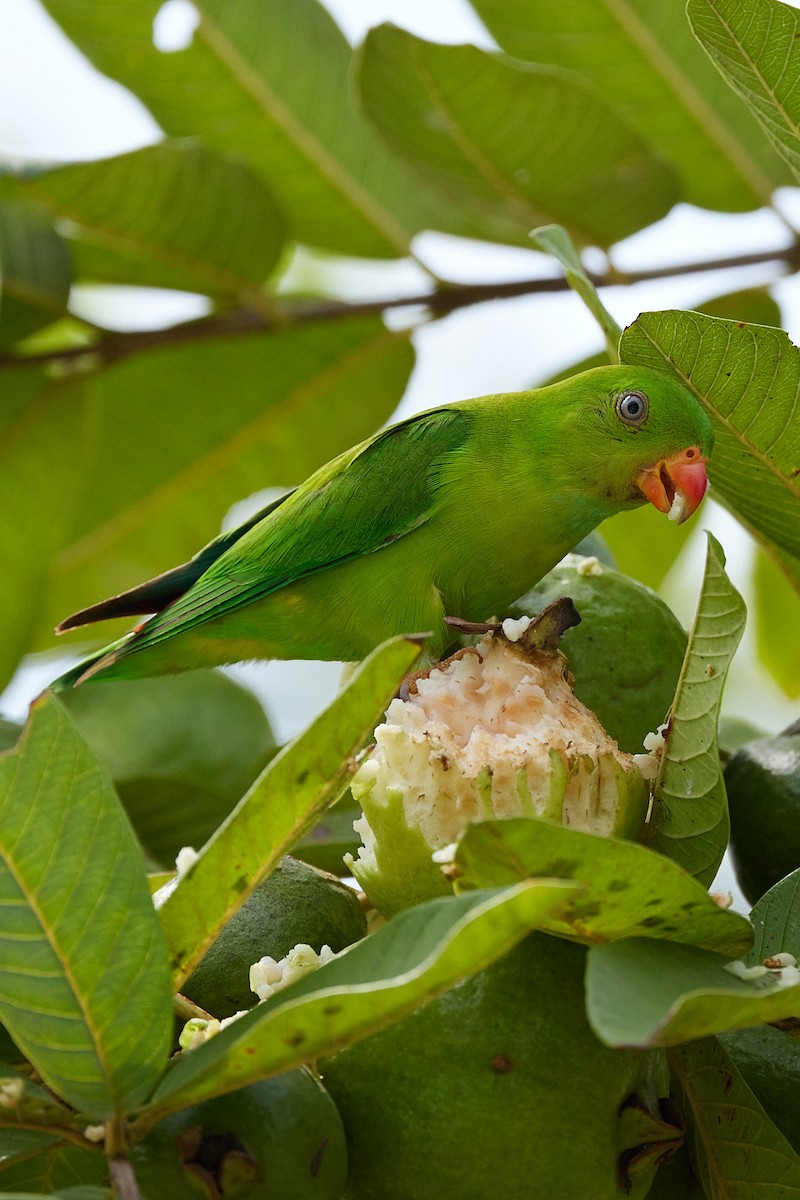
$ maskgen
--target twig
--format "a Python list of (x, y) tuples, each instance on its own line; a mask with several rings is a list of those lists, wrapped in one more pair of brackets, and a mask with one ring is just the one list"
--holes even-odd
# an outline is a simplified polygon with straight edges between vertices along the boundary
[[(275, 299), (275, 319), (269, 320), (263, 313), (248, 309), (235, 309), (165, 328), (144, 331), (107, 333), (94, 344), (26, 356), (0, 354), (0, 367), (76, 361), (111, 363), (147, 350), (218, 338), (226, 338), (364, 315), (377, 315), (391, 309), (423, 307), (436, 316), (494, 300), (568, 291), (570, 286), (564, 277), (538, 278), (513, 281), (500, 281), (482, 284), (446, 284), (436, 291), (357, 302), (304, 300), (296, 298)], [(785, 248), (629, 272), (612, 269), (602, 274), (587, 273), (595, 287), (628, 286), (638, 283), (713, 271), (772, 264), (800, 269), (800, 242)]]

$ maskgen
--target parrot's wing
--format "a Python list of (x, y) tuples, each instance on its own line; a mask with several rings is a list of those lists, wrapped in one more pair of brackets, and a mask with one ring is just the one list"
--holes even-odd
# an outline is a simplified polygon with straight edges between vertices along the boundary
[(60, 633), (95, 622), (125, 616), (134, 616), (159, 612), (178, 599), (206, 572), (213, 562), (290, 496), (294, 493), (290, 491), (256, 512), (241, 525), (220, 535), (205, 546), (187, 562), (171, 569), (141, 584), (70, 615), (55, 628)]
[(310, 574), (378, 550), (426, 523), (435, 510), (443, 467), (468, 439), (473, 415), (456, 407), (423, 414), (389, 429), (329, 463), (237, 538), (187, 591), (133, 634), (121, 652), (142, 650), (187, 629), (240, 608)]

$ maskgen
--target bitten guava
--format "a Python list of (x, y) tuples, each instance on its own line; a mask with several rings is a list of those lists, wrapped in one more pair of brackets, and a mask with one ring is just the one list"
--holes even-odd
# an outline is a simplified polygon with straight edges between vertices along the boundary
[(572, 598), (582, 622), (565, 633), (561, 645), (574, 678), (575, 695), (596, 714), (606, 731), (629, 753), (640, 753), (645, 736), (662, 724), (672, 703), (687, 644), (687, 634), (669, 608), (653, 590), (593, 558), (570, 555), (509, 608), (509, 616), (534, 615), (561, 595)]
[(542, 816), (578, 829), (635, 839), (641, 834), (649, 797), (645, 781), (630, 755), (622, 753), (594, 716), (573, 694), (564, 658), (557, 650), (544, 650), (509, 641), (502, 635), (490, 635), (417, 678), (406, 699), (395, 699), (375, 732), (376, 746), (351, 783), (354, 798), (363, 806), (364, 818), (355, 824), (364, 844), (356, 859), (349, 859), (351, 870), (374, 905), (385, 915), (452, 890), (431, 855), (461, 837), (469, 823), (488, 818)]

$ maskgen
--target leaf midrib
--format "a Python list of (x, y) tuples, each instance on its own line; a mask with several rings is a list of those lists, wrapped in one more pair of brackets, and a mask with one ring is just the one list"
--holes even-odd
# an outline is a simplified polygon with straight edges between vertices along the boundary
[[(88, 1002), (73, 973), (69, 959), (60, 952), (60, 944), (50, 924), (38, 904), (36, 894), (29, 889), (24, 878), (20, 874), (12, 854), (4, 845), (0, 853), (5, 866), (35, 917), (42, 932), (42, 936), (60, 965), (91, 1038), (91, 1049), (103, 1075), (102, 1082), (116, 1111), (119, 1111), (119, 1099), (114, 1086), (114, 1074), (107, 1059), (102, 1038), (93, 1020)], [(34, 815), (47, 774), (48, 765), (45, 761), (38, 773), (36, 792), (28, 801), (28, 815)], [(15, 787), (18, 761), (15, 759), (13, 777), (10, 782), (9, 793), (13, 793)], [(52, 759), (56, 749), (55, 737), (47, 748)], [(62, 1070), (59, 1075), (65, 1078)]]
[(650, 334), (644, 326), (640, 325), (641, 331), (651, 345), (668, 363), (689, 389), (713, 414), (735, 441), (749, 452), (769, 474), (773, 477), (794, 497), (800, 499), (800, 487), (793, 484), (764, 452), (743, 436), (741, 432), (720, 411), (701, 396), (689, 378), (674, 360)]
[(455, 117), (450, 108), (446, 106), (437, 83), (422, 59), (422, 47), (430, 44), (415, 38), (411, 44), (412, 59), (429, 101), (458, 148), (470, 164), (475, 167), (479, 174), (493, 189), (516, 205), (520, 205), (530, 220), (537, 224), (557, 223), (563, 220), (562, 216), (534, 205), (528, 196), (516, 189), (508, 178), (498, 171)]
[(738, 139), (732, 136), (731, 131), (671, 57), (664, 51), (628, 0), (603, 0), (609, 14), (617, 23), (622, 31), (634, 44), (676, 97), (681, 106), (692, 116), (704, 135), (716, 144), (743, 180), (747, 189), (755, 193), (766, 207), (770, 204), (773, 188), (771, 182)]
[(49, 212), (52, 218), (71, 222), (76, 228), (79, 240), (135, 258), (143, 253), (152, 260), (188, 273), (211, 285), (211, 290), (230, 293), (249, 305), (263, 311), (265, 298), (252, 281), (218, 267), (206, 259), (194, 257), (172, 247), (161, 241), (139, 237), (127, 236), (118, 229), (86, 219), (86, 215), (46, 190), (44, 178), (36, 187), (36, 201)]
[(756, 60), (751, 57), (738, 37), (711, 0), (705, 0), (712, 16), (716, 18), (722, 28), (737, 48), (746, 64), (751, 68), (766, 97), (773, 105), (783, 119), (789, 132), (799, 143), (796, 149), (796, 153), (800, 154), (800, 127), (797, 122), (792, 119), (774, 90), (767, 82), (758, 66)]
[(202, 36), (211, 51), (230, 72), (234, 79), (268, 117), (274, 121), (319, 174), (323, 176), (354, 208), (362, 213), (402, 256), (407, 255), (409, 243), (413, 231), (407, 231), (397, 220), (329, 151), (266, 82), (265, 78), (255, 70), (217, 23), (205, 11), (201, 11), (201, 17), (195, 36)]

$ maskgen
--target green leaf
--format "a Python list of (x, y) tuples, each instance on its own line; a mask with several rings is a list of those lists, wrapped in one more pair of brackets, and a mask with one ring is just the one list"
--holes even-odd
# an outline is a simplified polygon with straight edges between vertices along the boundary
[(148, 1126), (165, 1113), (245, 1085), (318, 1056), (327, 1055), (396, 1021), (505, 953), (560, 902), (569, 885), (549, 880), (526, 882), (513, 887), (438, 899), (404, 910), (376, 932), (315, 971), (281, 991), (223, 1030), (213, 1039), (179, 1058), (161, 1083), (143, 1120)]
[(632, 938), (592, 947), (589, 951), (586, 982), (587, 1011), (591, 1025), (601, 1041), (612, 1046), (671, 1046), (713, 1033), (750, 1027), (794, 1016), (800, 1011), (800, 984), (777, 986), (772, 973), (755, 980), (742, 980), (726, 969), (727, 958), (700, 948), (651, 939)]
[[(672, 0), (571, 0), (568, 7), (560, 0), (473, 0), (474, 7), (502, 47), (518, 57), (580, 71), (679, 174), (683, 199), (704, 208), (741, 211), (768, 204), (774, 187), (790, 182), (788, 172), (767, 143), (747, 107), (723, 84), (694, 39), (682, 3)], [(744, 20), (753, 5), (740, 6)]]
[(104, 683), (103, 687), (66, 690), (59, 698), (69, 711), (79, 731), (108, 772), (146, 852), (154, 860), (171, 867), (180, 848), (204, 843), (248, 788), (275, 750), (275, 744), (264, 710), (254, 695), (220, 672), (207, 670), (175, 676)]
[(757, 287), (726, 293), (695, 306), (697, 311), (709, 316), (760, 325), (779, 327), (781, 323), (781, 312), (780, 307), (770, 294), (766, 287)]
[(46, 1193), (25, 1191), (2, 1192), (7, 1200), (45, 1200), (54, 1197), (58, 1200), (114, 1200), (110, 1188), (79, 1185), (74, 1187), (69, 1187)]
[(18, 740), (23, 728), (22, 724), (8, 720), (4, 718), (0, 718), (0, 752), (13, 748)]
[(796, 179), (800, 179), (800, 99), (797, 94), (796, 84), (800, 68), (800, 46), (796, 43), (800, 32), (800, 19), (793, 8), (776, 0), (747, 0), (746, 5), (739, 0), (689, 0), (687, 11), (693, 32), (732, 89), (742, 98), (758, 121), (775, 149), (787, 164)]
[(72, 275), (70, 253), (65, 243), (47, 220), (33, 206), (5, 199), (0, 204), (0, 349), (5, 349), (66, 312)]
[(427, 42), (389, 24), (370, 31), (360, 56), (358, 79), (365, 110), (387, 143), (426, 183), (437, 188), (450, 207), (468, 212), (483, 223), (483, 237), (526, 244), (530, 227), (555, 222), (565, 225), (577, 239), (607, 245), (660, 218), (678, 197), (672, 173), (603, 98), (570, 74), (517, 62), (467, 46), (445, 46)]
[(744, 522), (788, 553), (800, 557), (800, 422), (796, 420), (797, 381), (800, 370), (800, 353), (783, 331), (705, 316), (693, 312), (667, 311), (643, 314), (624, 332), (620, 348), (622, 361), (674, 371), (710, 412), (716, 440), (709, 467), (712, 494)]
[(800, 958), (800, 867), (767, 891), (756, 903), (751, 913), (755, 934), (753, 947), (746, 958), (750, 964), (760, 963), (767, 957), (786, 951)]
[[(0, 1127), (15, 1126), (33, 1130), (40, 1126), (40, 1131), (52, 1134), (58, 1129), (80, 1134), (88, 1123), (87, 1118), (57, 1101), (51, 1092), (33, 1081), (24, 1074), (0, 1062)], [(0, 1133), (0, 1155), (5, 1162), (6, 1137), (9, 1130), (4, 1127)]]
[(728, 666), (743, 634), (746, 616), (745, 604), (724, 571), (724, 555), (716, 539), (709, 533), (706, 569), (698, 606), (671, 712), (665, 746), (653, 790), (654, 806), (649, 839), (654, 849), (676, 861), (707, 886), (712, 881), (728, 842), (727, 802), (717, 743), (719, 709)]
[(58, 222), (73, 246), (76, 278), (180, 289), (235, 298), (242, 306), (265, 310), (264, 297), (260, 287), (276, 265), (283, 243), (283, 219), (267, 187), (244, 165), (195, 143), (165, 142), (116, 157), (67, 166), (26, 179), (0, 178), (0, 194), (18, 195), (29, 201), (28, 211), (41, 222), (41, 213)]
[(81, 475), (85, 415), (81, 390), (67, 382), (46, 387), (42, 368), (20, 365), (2, 371), (3, 408), (0, 417), (0, 509), (4, 515), (0, 527), (0, 557), (3, 567), (0, 589), (0, 623), (3, 633), (0, 643), (0, 687), (8, 683), (41, 620), (47, 597), (47, 578), (51, 560), (67, 536), (70, 518)]
[(139, 850), (110, 783), (60, 705), (51, 696), (37, 700), (18, 749), (0, 758), (0, 804), (3, 818), (0, 875), (3, 902), (0, 912), (0, 1016), (17, 1044), (55, 1094), (95, 1117), (112, 1117), (138, 1104), (154, 1086), (170, 1052), (171, 1018), (168, 966), (163, 940), (152, 905)]
[[(692, 534), (692, 522), (681, 525), (663, 521), (663, 517), (649, 504), (627, 513), (623, 513), (604, 522), (601, 528), (601, 535), (611, 549), (619, 569), (658, 590)], [(697, 310), (708, 315), (765, 325), (778, 326), (781, 322), (780, 308), (765, 288), (753, 288), (722, 295), (696, 306)], [(576, 365), (569, 375), (600, 364), (601, 358)], [(800, 563), (797, 578), (800, 589)]]
[[(32, 511), (24, 524), (46, 528), (66, 510), (73, 517), (70, 532), (52, 563), (37, 624), (37, 648), (51, 648), (55, 623), (92, 600), (116, 593), (187, 559), (217, 534), (226, 511), (240, 498), (268, 486), (294, 486), (324, 462), (373, 432), (392, 412), (404, 391), (414, 361), (408, 335), (388, 332), (379, 318), (356, 317), (267, 333), (214, 338), (142, 353), (89, 376), (79, 387), (86, 415), (67, 426), (57, 405), (65, 403), (56, 389), (42, 396), (41, 421), (51, 417), (64, 436), (60, 444), (51, 438), (53, 455), (38, 458), (38, 473), (73, 471), (73, 484), (40, 508), (39, 496), (24, 495)], [(87, 641), (85, 631), (62, 642)], [(13, 573), (3, 579), (13, 589)], [(37, 426), (36, 439), (47, 436)]]
[(167, 54), (153, 44), (153, 22), (163, 0), (122, 0), (112, 5), (87, 5), (81, 0), (46, 0), (46, 8), (97, 68), (136, 92), (169, 136), (200, 136), (208, 146), (242, 160), (268, 183), (282, 207), (294, 239), (347, 254), (383, 257), (406, 254), (413, 233), (431, 224), (431, 205), (424, 203), (400, 166), (387, 154), (354, 105), (348, 82), (351, 48), (329, 14), (316, 0), (197, 0), (200, 20), (188, 48)]
[[(16, 1145), (21, 1133), (29, 1133), (30, 1141), (27, 1148), (8, 1160), (0, 1159), (0, 1193), (7, 1200), (15, 1194), (20, 1196), (61, 1195), (66, 1191), (71, 1200), (77, 1200), (77, 1195), (85, 1194), (92, 1184), (101, 1185), (108, 1178), (108, 1161), (100, 1146), (91, 1149), (61, 1141), (47, 1140), (48, 1135), (17, 1130), (13, 1136)], [(91, 1200), (107, 1197), (108, 1193), (97, 1188), (91, 1195)], [(10, 1141), (11, 1135), (3, 1131), (3, 1145)], [(82, 1191), (78, 1194), (78, 1188), (82, 1184)], [(33, 1139), (38, 1140), (38, 1147)]]
[(560, 936), (576, 937), (585, 942), (604, 942), (637, 935), (690, 943), (730, 954), (741, 953), (751, 945), (753, 931), (748, 921), (731, 911), (723, 910), (694, 879), (673, 862), (638, 844), (555, 825), (535, 817), (475, 823), (460, 840), (455, 858), (458, 888), (505, 886), (534, 876), (568, 879), (580, 884), (580, 890), (564, 896), (563, 904), (543, 921), (540, 928)]
[(775, 1125), (789, 1141), (796, 1153), (800, 1154), (800, 1039), (792, 1035), (792, 1026), (797, 1023), (791, 1021), (780, 1027), (765, 1025), (718, 1035), (718, 1040)]
[(604, 306), (595, 287), (589, 278), (566, 230), (556, 224), (532, 230), (530, 236), (536, 248), (550, 254), (558, 260), (564, 269), (569, 286), (577, 293), (596, 320), (604, 335), (610, 361), (616, 364), (619, 360), (618, 348), (622, 330)]
[(800, 627), (800, 596), (788, 579), (784, 570), (764, 551), (757, 548), (755, 566), (752, 578), (755, 595), (755, 624), (756, 642), (759, 658), (787, 694), (793, 698), (800, 696), (800, 645), (796, 638), (787, 638), (786, 632)]
[(177, 988), (186, 979), (231, 916), (322, 812), (341, 794), (358, 766), (354, 758), (370, 738), (392, 694), (419, 654), (420, 646), (398, 637), (377, 648), (357, 669), (347, 686), (306, 731), (276, 756), (202, 851), (198, 859), (163, 902), (160, 913), (170, 949)]
[(673, 1081), (677, 1086), (676, 1099), (688, 1124), (688, 1138), (693, 1165), (709, 1200), (750, 1200), (755, 1196), (768, 1200), (781, 1200), (800, 1195), (800, 1159), (787, 1141), (774, 1125), (717, 1040), (710, 1038), (674, 1049), (670, 1054)]

